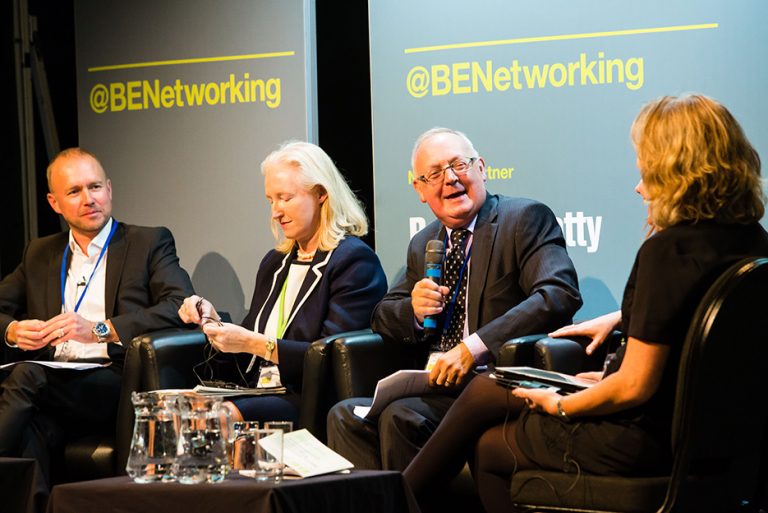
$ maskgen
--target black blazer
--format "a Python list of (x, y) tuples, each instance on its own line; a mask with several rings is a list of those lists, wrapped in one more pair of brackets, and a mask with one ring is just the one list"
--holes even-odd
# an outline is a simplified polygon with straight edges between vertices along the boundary
[[(369, 328), (372, 309), (386, 293), (386, 277), (376, 254), (358, 238), (347, 235), (334, 250), (317, 252), (292, 308), (284, 336), (277, 343), (279, 353), (281, 381), (292, 386), (295, 391), (300, 391), (304, 355), (310, 343), (317, 339), (342, 332)], [(295, 251), (290, 254), (284, 254), (272, 249), (262, 260), (257, 274), (254, 293), (249, 312), (242, 323), (243, 327), (263, 333), (270, 314), (279, 297), (281, 287), (288, 274), (291, 260), (295, 257)]]
[[(184, 326), (178, 315), (178, 310), (184, 298), (194, 293), (188, 273), (180, 267), (172, 234), (164, 227), (150, 228), (119, 223), (108, 248), (106, 259), (105, 312), (124, 346), (109, 344), (110, 357), (121, 361), (128, 343), (138, 335), (160, 329)], [(4, 335), (9, 324), (16, 319), (36, 319), (47, 320), (61, 313), (60, 265), (70, 232), (66, 231), (31, 241), (25, 249), (21, 264), (0, 283), (0, 335)], [(47, 359), (53, 356), (52, 348), (40, 349), (47, 354), (12, 349), (1, 343), (9, 360)]]
[[(504, 342), (514, 337), (536, 333), (546, 333), (571, 322), (572, 316), (582, 304), (576, 272), (566, 250), (564, 238), (554, 215), (546, 205), (529, 199), (505, 197), (488, 193), (477, 220), (473, 234), (467, 302), (469, 334), (476, 332), (495, 357)], [(374, 312), (373, 329), (393, 341), (416, 343), (422, 341), (422, 331), (416, 328), (410, 295), (415, 283), (424, 277), (424, 254), (427, 241), (445, 238), (446, 230), (439, 221), (434, 221), (414, 236), (409, 245), (406, 274), (390, 290)]]

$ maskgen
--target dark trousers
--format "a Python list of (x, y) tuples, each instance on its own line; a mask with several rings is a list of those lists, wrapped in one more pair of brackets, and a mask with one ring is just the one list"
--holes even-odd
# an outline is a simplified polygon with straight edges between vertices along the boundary
[(477, 488), (486, 511), (512, 511), (509, 489), (509, 477), (515, 469), (536, 468), (536, 464), (530, 461), (518, 448), (515, 439), (515, 422), (524, 406), (524, 401), (511, 395), (510, 391), (496, 385), (494, 380), (482, 375), (473, 379), (453, 404), (436, 431), (404, 471), (404, 476), (415, 495), (423, 511), (445, 511), (444, 505), (440, 501), (452, 478), (469, 462)]
[(437, 428), (444, 416), (455, 399), (455, 396), (434, 394), (418, 397), (408, 397), (394, 401), (384, 409), (378, 419), (371, 420), (363, 419), (355, 415), (353, 411), (354, 407), (359, 405), (370, 406), (371, 398), (355, 398), (343, 401), (332, 408), (328, 416), (328, 446), (349, 460), (359, 469), (404, 470)]
[(276, 421), (285, 420), (293, 422), (294, 426), (298, 426), (301, 396), (292, 392), (288, 392), (281, 395), (270, 395), (247, 397), (235, 397), (230, 400), (237, 408), (245, 421), (257, 421), (262, 425), (267, 422), (274, 420)]
[(69, 437), (114, 431), (121, 379), (119, 369), (110, 367), (82, 371), (54, 369), (37, 364), (24, 362), (13, 366), (0, 384), (0, 456), (14, 456), (29, 457), (37, 459), (50, 485), (50, 454), (60, 448)]

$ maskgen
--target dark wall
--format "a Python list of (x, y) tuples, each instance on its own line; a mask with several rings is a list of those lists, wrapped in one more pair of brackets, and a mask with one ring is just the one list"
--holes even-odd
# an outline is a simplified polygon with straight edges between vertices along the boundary
[[(40, 0), (28, 2), (29, 14), (37, 19), (37, 31), (31, 36), (44, 64), (55, 124), (61, 148), (76, 146), (78, 140), (77, 129), (76, 80), (74, 35), (74, 12), (72, 0), (52, 2)], [(3, 68), (7, 70), (3, 75), (9, 90), (14, 93), (7, 95), (3, 107), (4, 111), (3, 122), (5, 129), (3, 160), (6, 168), (4, 186), (0, 192), (0, 213), (3, 219), (10, 221), (3, 228), (2, 244), (0, 248), (0, 274), (5, 275), (12, 271), (20, 260), (24, 245), (21, 155), (19, 145), (18, 109), (16, 97), (15, 52), (13, 2), (5, 2), (3, 33)], [(38, 232), (40, 236), (51, 234), (60, 230), (59, 218), (50, 208), (45, 198), (47, 188), (45, 173), (49, 159), (41, 129), (42, 121), (35, 102), (34, 108), (35, 124), (35, 144)], [(24, 63), (29, 63), (28, 55)]]
[[(373, 229), (373, 189), (367, 1), (316, 0), (319, 143), (334, 160), (364, 204)], [(74, 24), (74, 0), (30, 0), (29, 13), (37, 17), (39, 32), (38, 42), (44, 60), (61, 148), (78, 145)], [(3, 144), (3, 185), (0, 189), (0, 215), (11, 222), (4, 226), (0, 247), (0, 275), (7, 275), (20, 261), (23, 248), (23, 223), (21, 177), (16, 98), (13, 94), (7, 96), (3, 106), (4, 139)], [(38, 128), (36, 137), (38, 185), (38, 235), (54, 233), (59, 230), (59, 220), (45, 201), (45, 170), (48, 160), (42, 135)], [(3, 58), (5, 90), (15, 91), (13, 24), (13, 2), (3, 2)], [(373, 246), (373, 236), (369, 235), (367, 242)]]
[(368, 4), (366, 0), (343, 1), (333, 0), (316, 0), (319, 140), (319, 144), (334, 160), (366, 207), (366, 213), (370, 222), (370, 229), (366, 242), (373, 247), (374, 210), (370, 83), (369, 38), (368, 31)]
[[(23, 238), (23, 223), (21, 197), (21, 184), (17, 120), (15, 94), (8, 94), (2, 105), (1, 119), (3, 124), (2, 151), (2, 185), (0, 189), (0, 218), (7, 220), (0, 236), (0, 275), (6, 275), (20, 260)], [(2, 66), (6, 71), (2, 73), (2, 90), (15, 92), (13, 31), (13, 3), (4, 1), (0, 17), (2, 21)]]

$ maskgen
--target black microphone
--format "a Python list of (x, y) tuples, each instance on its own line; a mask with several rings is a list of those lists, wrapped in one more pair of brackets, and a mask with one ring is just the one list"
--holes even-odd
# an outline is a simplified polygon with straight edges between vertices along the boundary
[[(440, 286), (442, 282), (442, 270), (445, 251), (444, 242), (440, 240), (431, 240), (427, 242), (425, 253), (425, 277), (431, 280)], [(438, 333), (438, 315), (431, 316), (425, 316), (423, 324), (426, 334), (431, 334)]]

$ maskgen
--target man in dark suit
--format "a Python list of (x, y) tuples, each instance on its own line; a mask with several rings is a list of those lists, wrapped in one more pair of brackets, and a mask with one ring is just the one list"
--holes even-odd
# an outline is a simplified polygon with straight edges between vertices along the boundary
[[(71, 434), (113, 430), (120, 387), (122, 362), (126, 345), (136, 336), (144, 332), (183, 325), (177, 314), (178, 305), (193, 291), (188, 274), (180, 267), (171, 233), (166, 228), (146, 228), (119, 223), (111, 217), (111, 183), (96, 157), (82, 149), (72, 148), (58, 154), (48, 166), (49, 204), (69, 224), (69, 231), (34, 240), (27, 246), (19, 267), (0, 282), (0, 333), (4, 335), (5, 361), (24, 361), (2, 372), (0, 387), (0, 456), (28, 456), (37, 458), (47, 475), (49, 450)], [(59, 362), (99, 362), (107, 365), (88, 370), (50, 368), (27, 360), (43, 360)]]
[[(386, 407), (377, 420), (364, 420), (352, 413), (355, 406), (368, 404), (369, 400), (351, 399), (333, 407), (328, 418), (328, 444), (359, 467), (403, 470), (433, 432), (476, 366), (494, 362), (500, 348), (509, 339), (527, 334), (548, 332), (568, 323), (581, 304), (576, 275), (555, 217), (548, 207), (532, 200), (494, 195), (486, 191), (485, 163), (464, 133), (438, 127), (422, 134), (415, 144), (412, 159), (413, 169), (417, 176), (413, 183), (421, 201), (428, 204), (437, 219), (413, 237), (409, 246), (406, 274), (390, 290), (374, 311), (372, 327), (385, 338), (399, 343), (428, 345), (430, 349), (430, 384), (435, 387), (443, 387), (446, 392), (396, 400)], [(424, 277), (425, 245), (432, 239), (443, 240), (448, 248), (442, 287)], [(436, 335), (425, 332), (425, 318), (437, 316)]]

